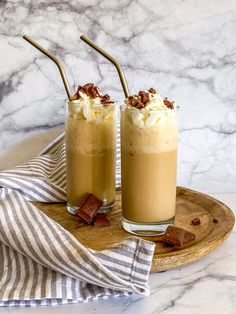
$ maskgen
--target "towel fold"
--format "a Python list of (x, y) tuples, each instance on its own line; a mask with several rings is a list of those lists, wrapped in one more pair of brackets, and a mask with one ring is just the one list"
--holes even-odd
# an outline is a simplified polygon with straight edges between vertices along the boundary
[(134, 293), (145, 295), (149, 294), (148, 278), (151, 266), (155, 243), (132, 237), (102, 251), (95, 251), (85, 247), (60, 225), (48, 217), (34, 205), (31, 201), (49, 202), (66, 202), (65, 146), (63, 133), (37, 157), (30, 161), (14, 168), (15, 169), (0, 172), (0, 302), (0, 306), (24, 306), (51, 305), (81, 302), (111, 296), (127, 295)]

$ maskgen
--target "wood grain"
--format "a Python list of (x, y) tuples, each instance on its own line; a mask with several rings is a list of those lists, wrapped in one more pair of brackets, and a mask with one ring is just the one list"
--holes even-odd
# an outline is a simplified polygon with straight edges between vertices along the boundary
[[(194, 233), (196, 236), (196, 240), (179, 249), (167, 246), (160, 242), (161, 237), (143, 237), (143, 238), (157, 243), (152, 265), (151, 272), (158, 272), (180, 267), (195, 261), (205, 256), (220, 246), (229, 235), (234, 225), (235, 218), (232, 212), (226, 205), (215, 199), (199, 192), (184, 188), (177, 187), (177, 211), (175, 221), (175, 225)], [(51, 218), (60, 224), (77, 238), (84, 246), (97, 250), (103, 250), (114, 244), (132, 236), (121, 228), (121, 198), (120, 191), (116, 191), (116, 204), (115, 208), (109, 216), (112, 225), (100, 228), (86, 225), (78, 218), (68, 213), (64, 203), (54, 203), (50, 204), (42, 203), (35, 203), (35, 205)], [(199, 217), (201, 221), (201, 225), (192, 226), (191, 221), (194, 217)], [(214, 223), (212, 219), (217, 219), (218, 223)]]

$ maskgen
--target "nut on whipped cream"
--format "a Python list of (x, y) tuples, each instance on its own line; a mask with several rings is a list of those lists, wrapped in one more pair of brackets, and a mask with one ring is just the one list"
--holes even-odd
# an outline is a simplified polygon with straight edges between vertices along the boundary
[(114, 101), (110, 100), (110, 96), (107, 94), (103, 95), (99, 93), (98, 87), (92, 83), (88, 83), (83, 86), (79, 86), (77, 91), (70, 101), (69, 105), (69, 109), (71, 117), (91, 121), (95, 121), (98, 123), (102, 121), (112, 119), (112, 113), (111, 108), (107, 105), (114, 104)]
[(158, 123), (162, 123), (165, 119), (174, 118), (176, 117), (176, 111), (178, 107), (175, 102), (171, 102), (168, 98), (162, 98), (162, 96), (156, 92), (156, 91), (153, 87), (146, 91), (141, 91), (137, 94), (130, 96), (124, 100), (126, 105), (125, 109), (129, 111), (129, 115), (132, 123), (140, 127), (152, 127)]

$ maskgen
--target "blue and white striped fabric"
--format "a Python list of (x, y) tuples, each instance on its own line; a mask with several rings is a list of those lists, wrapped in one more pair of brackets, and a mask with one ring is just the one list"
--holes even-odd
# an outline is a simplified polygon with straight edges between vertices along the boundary
[[(98, 252), (85, 247), (80, 243), (66, 230), (39, 210), (31, 201), (50, 202), (64, 202), (66, 197), (65, 150), (64, 137), (63, 133), (37, 157), (30, 161), (14, 168), (15, 169), (0, 172), (0, 306), (26, 306), (51, 305), (75, 303), (102, 298), (108, 296), (128, 295), (134, 293), (149, 295), (148, 278), (155, 246), (152, 242), (136, 238), (129, 238), (106, 250)], [(117, 185), (120, 181), (120, 175), (118, 166)]]

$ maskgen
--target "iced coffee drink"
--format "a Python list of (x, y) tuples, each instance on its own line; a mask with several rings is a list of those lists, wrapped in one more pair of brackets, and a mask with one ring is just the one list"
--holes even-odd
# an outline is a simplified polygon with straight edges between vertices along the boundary
[(66, 157), (67, 179), (67, 207), (69, 212), (74, 213), (78, 210), (80, 204), (83, 198), (89, 193), (93, 194), (103, 201), (102, 211), (106, 211), (112, 208), (114, 202), (115, 192), (115, 171), (116, 149), (116, 116), (115, 105), (107, 94), (103, 96), (99, 93), (98, 88), (93, 84), (90, 83), (83, 86), (79, 86), (78, 91), (71, 101), (67, 102), (67, 112), (65, 130), (66, 128)]
[(163, 233), (168, 225), (172, 223), (175, 216), (176, 198), (176, 179), (177, 145), (178, 130), (177, 123), (177, 109), (175, 103), (170, 102), (167, 98), (163, 99), (153, 88), (147, 91), (142, 91), (137, 95), (128, 97), (125, 101), (125, 105), (121, 107), (121, 166), (122, 188), (122, 225), (125, 230), (132, 233), (146, 235), (154, 235)]

